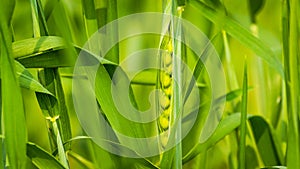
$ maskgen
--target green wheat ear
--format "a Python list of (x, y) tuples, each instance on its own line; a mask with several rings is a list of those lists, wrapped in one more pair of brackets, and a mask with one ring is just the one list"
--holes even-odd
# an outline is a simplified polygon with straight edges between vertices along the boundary
[[(164, 149), (169, 141), (170, 134), (170, 130), (175, 117), (174, 110), (175, 112), (174, 105), (175, 107), (174, 100), (175, 93), (173, 85), (174, 83), (174, 78), (173, 69), (175, 68), (174, 59), (175, 56), (174, 53), (176, 45), (175, 39), (173, 37), (177, 35), (174, 30), (174, 26), (177, 28), (172, 21), (163, 20), (170, 23), (165, 31), (160, 43), (160, 49), (164, 51), (159, 54), (159, 59), (158, 63), (160, 64), (160, 70), (158, 71), (157, 82), (157, 87), (162, 93), (158, 98), (158, 103), (160, 107), (157, 110), (158, 113), (162, 112), (161, 113), (157, 121), (159, 133), (161, 134), (160, 140), (161, 148)], [(164, 13), (169, 14), (173, 14), (174, 9), (180, 18), (185, 6), (178, 6), (174, 4), (176, 2), (169, 0), (165, 1), (165, 9)], [(173, 9), (174, 6), (177, 6), (177, 8)]]
[[(160, 53), (159, 59), (160, 69), (158, 72), (157, 85), (157, 89), (160, 89), (163, 93), (158, 98), (158, 104), (161, 108), (158, 108), (158, 112), (162, 112), (159, 117), (157, 121), (159, 133), (163, 135), (160, 138), (160, 142), (163, 149), (167, 144), (169, 137), (169, 129), (171, 125), (173, 108), (172, 109), (173, 101), (173, 96), (172, 98), (173, 92), (173, 87), (172, 83), (173, 83), (172, 73), (173, 65), (172, 66), (173, 58), (173, 48), (172, 39), (167, 35), (163, 37), (162, 42), (160, 47), (164, 52)], [(168, 30), (167, 34), (171, 32)]]

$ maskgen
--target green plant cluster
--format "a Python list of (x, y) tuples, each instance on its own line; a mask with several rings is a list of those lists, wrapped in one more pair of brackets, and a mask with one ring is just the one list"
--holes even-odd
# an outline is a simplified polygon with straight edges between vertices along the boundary
[[(300, 169), (300, 68), (300, 2), (296, 0), (147, 0), (140, 1), (126, 0), (0, 0), (0, 63), (1, 85), (0, 99), (1, 111), (0, 130), (1, 134), (0, 151), (0, 168), (19, 169), (81, 169), (149, 168), (154, 169), (255, 169), (259, 168)], [(208, 37), (218, 54), (224, 68), (226, 79), (226, 94), (212, 102), (210, 78), (201, 59), (188, 47), (170, 36), (178, 37), (183, 35), (192, 39), (203, 40), (185, 31), (181, 22), (177, 23), (168, 22), (163, 24), (169, 26), (161, 36), (148, 34), (131, 37), (116, 44), (107, 54), (101, 58), (96, 78), (95, 96), (101, 112), (111, 127), (128, 136), (138, 138), (150, 137), (163, 132), (168, 132), (162, 139), (161, 154), (151, 157), (132, 158), (119, 156), (105, 150), (92, 141), (82, 128), (75, 111), (72, 93), (72, 83), (75, 78), (83, 81), (82, 91), (87, 93), (90, 86), (90, 77), (86, 74), (73, 74), (74, 66), (79, 53), (83, 51), (88, 58), (95, 59), (95, 53), (83, 48), (88, 39), (99, 29), (112, 21), (127, 15), (141, 12), (158, 12), (173, 15), (192, 23)], [(164, 71), (148, 70), (141, 72), (131, 81), (130, 96), (133, 105), (140, 110), (147, 110), (150, 105), (145, 99), (154, 89), (162, 89), (164, 96), (157, 98), (164, 111), (157, 121), (144, 124), (135, 123), (118, 114), (112, 99), (109, 95), (113, 74), (117, 67), (131, 52), (148, 48), (157, 48), (168, 51), (166, 55), (160, 56), (160, 65)], [(195, 120), (188, 114), (183, 116), (177, 113), (183, 106), (191, 91), (182, 96), (173, 78), (183, 79), (180, 64), (173, 58), (178, 55), (192, 71), (201, 97)], [(168, 151), (163, 151), (169, 140), (181, 134), (180, 127), (196, 120), (191, 130), (183, 140)], [(208, 118), (211, 107), (218, 112), (219, 101), (226, 99), (225, 109), (217, 124)], [(208, 124), (217, 126), (207, 140), (199, 142), (202, 130)], [(133, 21), (126, 27), (118, 27), (110, 40), (118, 40), (118, 30), (132, 30), (131, 26), (140, 24)], [(209, 60), (208, 53), (203, 49), (202, 57)], [(126, 140), (119, 139), (114, 145), (122, 145)], [(99, 134), (105, 134), (106, 130), (100, 130)], [(99, 47), (89, 43), (90, 48)], [(133, 151), (124, 146), (124, 151)]]

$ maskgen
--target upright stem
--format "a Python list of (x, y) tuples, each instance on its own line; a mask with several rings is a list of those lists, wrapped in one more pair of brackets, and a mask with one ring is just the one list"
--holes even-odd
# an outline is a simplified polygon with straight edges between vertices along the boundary
[(240, 134), (239, 153), (239, 169), (245, 169), (246, 167), (246, 143), (247, 125), (247, 108), (248, 92), (247, 90), (248, 86), (247, 67), (247, 63), (245, 62), (244, 70), (243, 89), (242, 102), (241, 115)]
[(287, 164), (287, 168), (300, 168), (300, 148), (299, 141), (300, 143), (299, 134), (299, 110), (300, 101), (299, 96), (300, 92), (299, 87), (300, 83), (299, 82), (299, 71), (298, 73), (299, 57), (298, 49), (299, 41), (299, 33), (297, 28), (297, 24), (298, 18), (297, 19), (298, 5), (298, 0), (283, 0), (283, 38), (285, 43), (283, 47), (284, 47), (284, 59), (286, 79), (285, 82), (286, 88), (286, 92), (288, 119), (288, 131)]

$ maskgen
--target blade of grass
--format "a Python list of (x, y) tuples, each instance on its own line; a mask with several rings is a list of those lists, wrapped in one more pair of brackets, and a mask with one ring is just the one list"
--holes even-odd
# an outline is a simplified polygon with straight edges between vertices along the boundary
[(242, 99), (241, 104), (242, 104), (241, 111), (241, 118), (240, 131), (239, 150), (239, 169), (245, 169), (246, 165), (246, 158), (245, 160), (246, 154), (246, 144), (247, 126), (247, 102), (248, 90), (247, 92), (248, 84), (247, 65), (246, 61), (245, 60), (244, 70), (243, 89)]
[[(83, 11), (84, 17), (84, 21), (86, 32), (86, 36), (88, 40), (98, 29), (97, 26), (96, 12), (95, 9), (95, 5), (94, 0), (88, 0), (86, 1), (82, 1)], [(94, 44), (93, 46), (95, 46)]]
[(252, 23), (256, 23), (256, 17), (259, 12), (263, 7), (265, 3), (265, 0), (248, 0), (248, 4), (250, 5), (248, 5), (250, 13)]
[[(75, 48), (78, 54), (85, 56), (85, 60), (87, 60), (87, 63), (81, 66), (86, 66), (93, 65), (95, 63), (100, 62), (102, 64), (106, 64), (117, 65), (117, 63), (115, 62), (113, 62), (104, 58), (105, 57), (100, 57), (96, 54), (93, 52), (83, 48), (76, 45), (74, 45)], [(88, 60), (89, 59), (91, 60)], [(96, 60), (98, 61), (95, 61)]]
[(59, 74), (57, 69), (45, 69), (41, 71), (39, 71), (39, 79), (42, 84), (52, 93), (56, 96), (57, 100), (57, 102), (51, 102), (51, 101), (49, 97), (44, 95), (37, 95), (38, 100), (40, 105), (44, 112), (49, 112), (43, 114), (46, 115), (46, 119), (48, 117), (52, 117), (59, 116), (59, 118), (57, 122), (58, 123), (59, 133), (61, 136), (62, 141), (60, 142), (65, 142), (71, 138), (71, 130), (68, 113), (65, 102), (64, 93), (62, 89), (62, 85), (60, 79)]
[[(215, 108), (216, 106), (217, 108), (219, 104), (222, 103), (225, 98), (226, 98), (226, 102), (228, 102), (232, 101), (237, 98), (241, 96), (242, 94), (242, 89), (236, 89), (238, 90), (234, 90), (230, 92), (223, 96), (221, 96), (214, 101)], [(195, 118), (193, 117), (193, 113), (192, 113), (188, 114), (189, 115), (183, 117), (182, 122), (184, 123), (189, 121), (190, 120), (194, 120), (191, 118)], [(196, 108), (191, 112), (194, 112), (198, 110), (198, 108)], [(205, 104), (205, 103), (201, 105), (200, 106), (201, 109)], [(204, 98), (203, 95), (202, 98)]]
[(10, 27), (11, 18), (15, 5), (15, 1), (11, 0), (0, 1), (1, 6), (5, 6), (5, 8), (0, 11), (0, 23), (1, 59), (2, 63), (1, 70), (2, 81), (1, 79), (2, 103), (2, 112), (3, 132), (5, 136), (5, 147), (7, 152), (10, 168), (15, 169), (26, 169), (26, 152), (27, 132), (26, 127), (24, 110), (22, 96), (19, 84), (17, 80), (15, 66), (13, 61), (12, 48), (12, 40), (11, 36)]
[(40, 36), (42, 37), (38, 37), (26, 39), (14, 42), (13, 43), (12, 45), (14, 58), (23, 59), (21, 58), (31, 57), (39, 54), (48, 52), (53, 51), (64, 49), (66, 48), (66, 43), (63, 38), (56, 36)]
[(68, 53), (69, 49), (68, 50), (67, 44), (63, 38), (56, 36), (41, 36), (43, 37), (38, 37), (17, 41), (13, 43), (13, 53), (14, 57), (21, 62), (24, 66), (29, 67), (48, 67), (69, 66), (73, 66), (75, 62), (74, 60), (70, 59), (70, 54), (71, 54), (74, 59), (76, 56), (75, 51), (74, 53)]
[(199, 10), (203, 16), (210, 20), (211, 21), (217, 26), (221, 27), (223, 29), (230, 35), (234, 38), (238, 40), (242, 44), (251, 49), (260, 57), (264, 60), (272, 67), (283, 77), (284, 77), (283, 67), (282, 66), (275, 53), (266, 44), (259, 39), (257, 38), (253, 35), (247, 30), (235, 21), (229, 17), (226, 16), (219, 11), (216, 11), (206, 5), (202, 2), (197, 0), (189, 0), (189, 4)]
[[(67, 45), (64, 39), (60, 37), (56, 36), (42, 36), (40, 37), (26, 39), (14, 42), (12, 45), (14, 58), (18, 60), (27, 67), (55, 67), (70, 66), (74, 66), (75, 62), (71, 61), (66, 55)], [(100, 63), (105, 64), (107, 63), (112, 64), (114, 63), (110, 61), (98, 56), (90, 51), (83, 49), (77, 45), (73, 45), (76, 50), (78, 55), (80, 53), (86, 55), (87, 58), (92, 61), (85, 63), (88, 65), (93, 62), (94, 59), (99, 60)], [(77, 58), (76, 54), (74, 52), (74, 58)]]
[(64, 167), (68, 169), (69, 168), (69, 164), (66, 156), (63, 144), (60, 132), (60, 130), (59, 130), (57, 122), (56, 122), (59, 117), (60, 116), (56, 116), (53, 118), (48, 119), (50, 120), (50, 121), (53, 125), (54, 134), (56, 137), (56, 141), (58, 150), (58, 154), (59, 160), (63, 165)]
[(54, 157), (45, 150), (40, 147), (37, 145), (33, 143), (27, 143), (27, 155), (36, 167), (46, 169), (65, 169), (61, 163)]
[[(98, 70), (95, 82), (96, 82), (95, 90), (96, 96), (96, 97), (108, 120), (112, 126), (116, 131), (120, 132), (132, 137), (137, 138), (146, 137), (145, 133), (144, 133), (142, 125), (134, 122), (122, 116), (118, 111), (114, 103), (114, 101), (112, 97), (110, 92), (111, 90), (111, 84), (113, 83), (110, 77), (108, 72), (104, 67), (104, 66), (100, 64)], [(131, 146), (138, 147), (138, 145), (137, 145), (133, 145)], [(126, 142), (126, 140), (120, 140), (121, 142), (124, 141)], [(125, 74), (122, 75), (126, 76)]]
[[(4, 137), (2, 137), (0, 139), (0, 166), (1, 168), (5, 168), (6, 158), (5, 159), (6, 155), (5, 157), (6, 151), (5, 153)], [(2, 85), (0, 80), (0, 108), (1, 106), (0, 112), (1, 116), (0, 114), (0, 132), (1, 136), (3, 136), (4, 131), (2, 125), (2, 118), (3, 120), (2, 113), (3, 115), (2, 108)], [(1, 39), (0, 41), (1, 43)]]
[(68, 153), (69, 157), (73, 158), (73, 159), (84, 166), (85, 166), (86, 169), (92, 169), (96, 168), (94, 164), (78, 154), (72, 151), (68, 151)]
[[(249, 123), (250, 122), (255, 141), (261, 158), (266, 166), (269, 166), (282, 165), (283, 159), (283, 157), (280, 146), (277, 145), (279, 144), (276, 144), (274, 132), (272, 132), (271, 126), (267, 123), (263, 117), (259, 116), (254, 116), (250, 118), (249, 119)], [(266, 149), (270, 151), (265, 151)]]
[[(117, 0), (107, 0), (107, 23), (111, 22), (117, 19), (118, 19), (118, 13)], [(113, 61), (111, 62), (119, 63), (119, 44), (116, 44), (111, 50), (111, 51), (106, 57), (107, 59)], [(111, 29), (113, 33), (110, 36), (112, 42), (118, 42), (119, 34), (118, 28), (119, 29), (117, 24), (113, 27), (108, 27), (107, 25), (107, 29)], [(111, 75), (111, 72), (110, 73)]]
[[(101, 147), (99, 146), (99, 142), (94, 140), (93, 142), (92, 140), (88, 142), (88, 144), (89, 152), (91, 156), (91, 160), (95, 163), (95, 168), (122, 168), (123, 163), (122, 158), (112, 153), (105, 148), (112, 146), (111, 145), (104, 143), (100, 143)], [(99, 116), (105, 116), (102, 110), (100, 108), (100, 112), (94, 111), (97, 107), (96, 102), (95, 105), (95, 109), (91, 110), (89, 108), (94, 107), (89, 105), (87, 109), (83, 107), (83, 114), (78, 116), (79, 119), (84, 119), (80, 117), (82, 116), (87, 117), (90, 119), (98, 119), (93, 122), (97, 124), (90, 126), (89, 130), (83, 125), (83, 127), (87, 133), (86, 134), (92, 137), (92, 139), (95, 138), (109, 138), (114, 137), (110, 140), (116, 140), (114, 141), (118, 142), (114, 133), (109, 131), (104, 124), (106, 123), (110, 123), (111, 122), (106, 122), (100, 123), (101, 126), (97, 125), (99, 124)], [(79, 87), (80, 93), (85, 93), (85, 95), (90, 95), (86, 97), (93, 100), (94, 98), (95, 93), (91, 88), (91, 83), (89, 79), (90, 78), (80, 79), (76, 78), (72, 81), (77, 82), (72, 86), (75, 88)], [(83, 121), (79, 121), (83, 124), (88, 123), (91, 123), (91, 120), (85, 120)], [(122, 151), (123, 153), (123, 149), (119, 149), (116, 151)], [(82, 69), (79, 71), (83, 73)], [(87, 110), (88, 114), (84, 112)], [(99, 160), (99, 157), (101, 157), (101, 160)], [(80, 112), (82, 111), (76, 111), (78, 112), (76, 113)], [(103, 103), (99, 103), (100, 105)], [(112, 112), (108, 112), (106, 113), (110, 113)], [(88, 77), (88, 75), (85, 76)], [(76, 83), (81, 83), (79, 84)]]
[[(54, 97), (52, 93), (51, 93), (39, 83), (27, 69), (21, 64), (17, 61), (15, 61), (16, 72), (19, 83), (21, 87), (37, 92), (50, 95)], [(0, 69), (0, 73), (1, 75), (1, 71)]]
[(97, 20), (99, 30), (102, 26), (103, 26), (107, 24), (107, 0), (97, 0), (95, 1), (95, 5)]
[(282, 24), (283, 28), (283, 41), (287, 43), (282, 47), (288, 47), (284, 49), (284, 61), (286, 77), (285, 85), (286, 89), (286, 99), (288, 118), (288, 131), (287, 162), (287, 168), (300, 168), (300, 148), (299, 141), (300, 143), (299, 132), (300, 129), (299, 124), (299, 102), (300, 104), (299, 95), (300, 92), (299, 87), (300, 84), (299, 79), (299, 71), (298, 67), (299, 61), (299, 36), (299, 31), (297, 28), (297, 22), (299, 18), (297, 18), (297, 14), (299, 6), (299, 2), (296, 0), (287, 0), (283, 2), (283, 20)]
[(34, 78), (27, 69), (24, 68), (20, 63), (16, 62), (15, 61), (16, 65), (17, 76), (19, 80), (19, 82), (21, 87), (26, 88), (33, 91), (49, 95), (53, 97), (55, 96), (51, 93), (45, 88), (35, 79)]
[(40, 35), (39, 20), (38, 13), (38, 9), (36, 0), (30, 0), (31, 9), (32, 19), (33, 27), (33, 31), (34, 37), (39, 37)]
[(229, 85), (228, 83), (230, 90), (238, 89), (237, 88), (239, 87), (237, 79), (236, 74), (234, 71), (233, 67), (231, 52), (229, 46), (229, 42), (228, 40), (226, 31), (222, 31), (222, 34), (224, 46), (225, 56), (227, 67), (228, 76), (230, 80), (228, 81)]
[[(85, 136), (77, 136), (63, 143), (64, 147), (66, 144), (72, 143), (73, 141), (84, 140), (91, 139), (91, 137)], [(55, 149), (52, 153), (52, 155), (57, 155), (58, 151), (58, 149)]]
[(198, 155), (198, 154), (207, 150), (212, 146), (214, 145), (222, 139), (227, 135), (234, 131), (240, 124), (241, 115), (240, 113), (237, 113), (230, 115), (221, 120), (221, 121), (215, 131), (204, 143), (200, 143), (196, 144), (192, 150), (183, 157), (183, 164), (187, 163), (189, 161)]

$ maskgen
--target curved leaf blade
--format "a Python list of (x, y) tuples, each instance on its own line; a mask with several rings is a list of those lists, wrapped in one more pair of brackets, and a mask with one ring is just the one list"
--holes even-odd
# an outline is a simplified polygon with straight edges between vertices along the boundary
[(4, 142), (7, 153), (10, 166), (11, 169), (26, 169), (26, 150), (27, 134), (24, 111), (22, 96), (19, 84), (17, 80), (15, 66), (13, 61), (11, 32), (9, 27), (15, 4), (15, 0), (4, 0), (0, 2), (0, 6), (5, 6), (5, 8), (0, 11), (0, 55), (2, 63), (1, 67), (2, 77), (1, 83), (2, 101), (2, 116), (3, 128), (2, 128), (5, 138)]
[(257, 38), (253, 35), (246, 29), (238, 23), (231, 18), (227, 16), (226, 16), (219, 11), (216, 11), (204, 4), (204, 3), (197, 0), (192, 0), (188, 3), (194, 7), (205, 17), (215, 24), (223, 29), (230, 35), (234, 38), (238, 40), (239, 42), (247, 47), (252, 50), (267, 63), (272, 67), (283, 77), (284, 77), (284, 73), (282, 64), (280, 62), (276, 57), (276, 55), (274, 51), (267, 45), (264, 42)]
[(54, 157), (46, 151), (44, 150), (40, 147), (39, 146), (32, 143), (27, 143), (27, 155), (31, 160), (34, 165), (39, 168), (48, 169), (65, 169), (61, 163)]
[(188, 153), (183, 157), (183, 164), (189, 161), (195, 157), (200, 153), (206, 150), (217, 143), (219, 141), (234, 130), (240, 125), (240, 121), (241, 115), (240, 113), (236, 113), (226, 117), (222, 120), (221, 121), (215, 131), (212, 135), (207, 141), (203, 143), (199, 143)]

